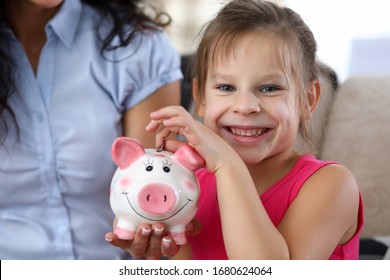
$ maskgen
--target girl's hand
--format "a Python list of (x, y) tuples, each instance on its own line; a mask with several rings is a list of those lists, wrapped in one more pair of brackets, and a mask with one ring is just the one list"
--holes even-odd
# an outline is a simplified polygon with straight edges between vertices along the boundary
[(152, 132), (156, 132), (156, 147), (160, 147), (164, 144), (166, 150), (173, 152), (177, 150), (180, 145), (184, 144), (184, 142), (177, 140), (167, 140), (165, 144), (164, 143), (165, 140), (171, 133), (178, 134), (186, 138), (188, 142), (203, 158), (205, 160), (207, 169), (211, 172), (215, 173), (221, 165), (229, 161), (230, 157), (235, 151), (221, 138), (215, 133), (200, 122), (194, 119), (187, 110), (180, 106), (168, 106), (150, 114), (151, 120), (146, 127), (146, 130)]

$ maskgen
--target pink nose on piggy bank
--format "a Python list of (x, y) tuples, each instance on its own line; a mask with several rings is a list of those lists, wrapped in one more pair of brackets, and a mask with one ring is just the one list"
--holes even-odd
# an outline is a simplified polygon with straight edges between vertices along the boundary
[(157, 215), (166, 213), (170, 211), (176, 204), (176, 196), (174, 190), (170, 187), (166, 185), (162, 184), (155, 183), (153, 184), (149, 184), (143, 187), (138, 194), (137, 201), (140, 208), (148, 213)]

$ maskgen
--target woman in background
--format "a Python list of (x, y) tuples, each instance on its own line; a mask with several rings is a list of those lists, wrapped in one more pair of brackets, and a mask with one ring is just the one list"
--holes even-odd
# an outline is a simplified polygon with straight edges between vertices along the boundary
[(154, 146), (154, 136), (144, 131), (149, 118), (149, 113), (163, 106), (179, 104), (180, 94), (179, 81), (182, 77), (179, 56), (162, 28), (169, 23), (169, 17), (140, 0), (129, 1), (31, 0), (0, 0), (0, 236), (0, 259), (114, 259), (129, 257), (126, 253), (106, 243), (103, 235), (112, 228), (113, 215), (109, 205), (109, 188), (111, 177), (115, 169), (110, 153), (112, 141), (118, 136), (125, 135), (136, 138), (146, 146)]

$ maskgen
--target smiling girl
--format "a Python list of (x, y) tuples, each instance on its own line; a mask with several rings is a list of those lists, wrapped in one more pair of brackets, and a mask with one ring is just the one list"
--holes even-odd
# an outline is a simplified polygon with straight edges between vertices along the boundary
[[(272, 3), (258, 0), (247, 1), (233, 0), (226, 5), (205, 29), (194, 58), (194, 87), (195, 109), (204, 122), (197, 121), (181, 107), (171, 106), (153, 112), (147, 130), (157, 132), (156, 147), (160, 146), (169, 134), (174, 133), (185, 137), (189, 144), (205, 159), (206, 166), (197, 173), (201, 186), (201, 197), (197, 216), (202, 226), (200, 233), (189, 237), (189, 245), (179, 247), (167, 236), (153, 232), (148, 236), (140, 234), (127, 249), (130, 253), (140, 255), (140, 247), (146, 257), (153, 258), (161, 254), (177, 258), (208, 259), (357, 259), (359, 235), (362, 225), (362, 206), (357, 184), (352, 174), (338, 163), (318, 161), (312, 154), (300, 154), (294, 149), (299, 132), (307, 141), (309, 133), (307, 123), (313, 113), (320, 96), (316, 64), (316, 43), (312, 33), (299, 15), (287, 8), (280, 7)], [(167, 140), (164, 148), (174, 151), (182, 142), (175, 140)]]

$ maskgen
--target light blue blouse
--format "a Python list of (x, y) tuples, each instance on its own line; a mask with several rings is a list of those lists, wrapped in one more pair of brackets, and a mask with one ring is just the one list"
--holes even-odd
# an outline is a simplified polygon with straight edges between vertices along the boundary
[(179, 56), (166, 34), (162, 32), (138, 36), (131, 46), (106, 53), (107, 60), (102, 58), (97, 28), (100, 19), (96, 11), (77, 0), (65, 0), (58, 14), (46, 26), (47, 41), (42, 51), (36, 77), (33, 72), (21, 45), (9, 29), (0, 29), (0, 45), (5, 48), (4, 38), (11, 42), (10, 49), (17, 66), (17, 90), (8, 101), (16, 116), (20, 131), (18, 141), (15, 130), (11, 129), (5, 142), (0, 148), (0, 259), (107, 259), (130, 258), (127, 253), (107, 243), (104, 238), (105, 233), (112, 230), (113, 214), (109, 205), (109, 190), (112, 174), (116, 168), (111, 159), (111, 144), (116, 137), (122, 134), (121, 119), (124, 111), (137, 104), (163, 85), (182, 78)]

